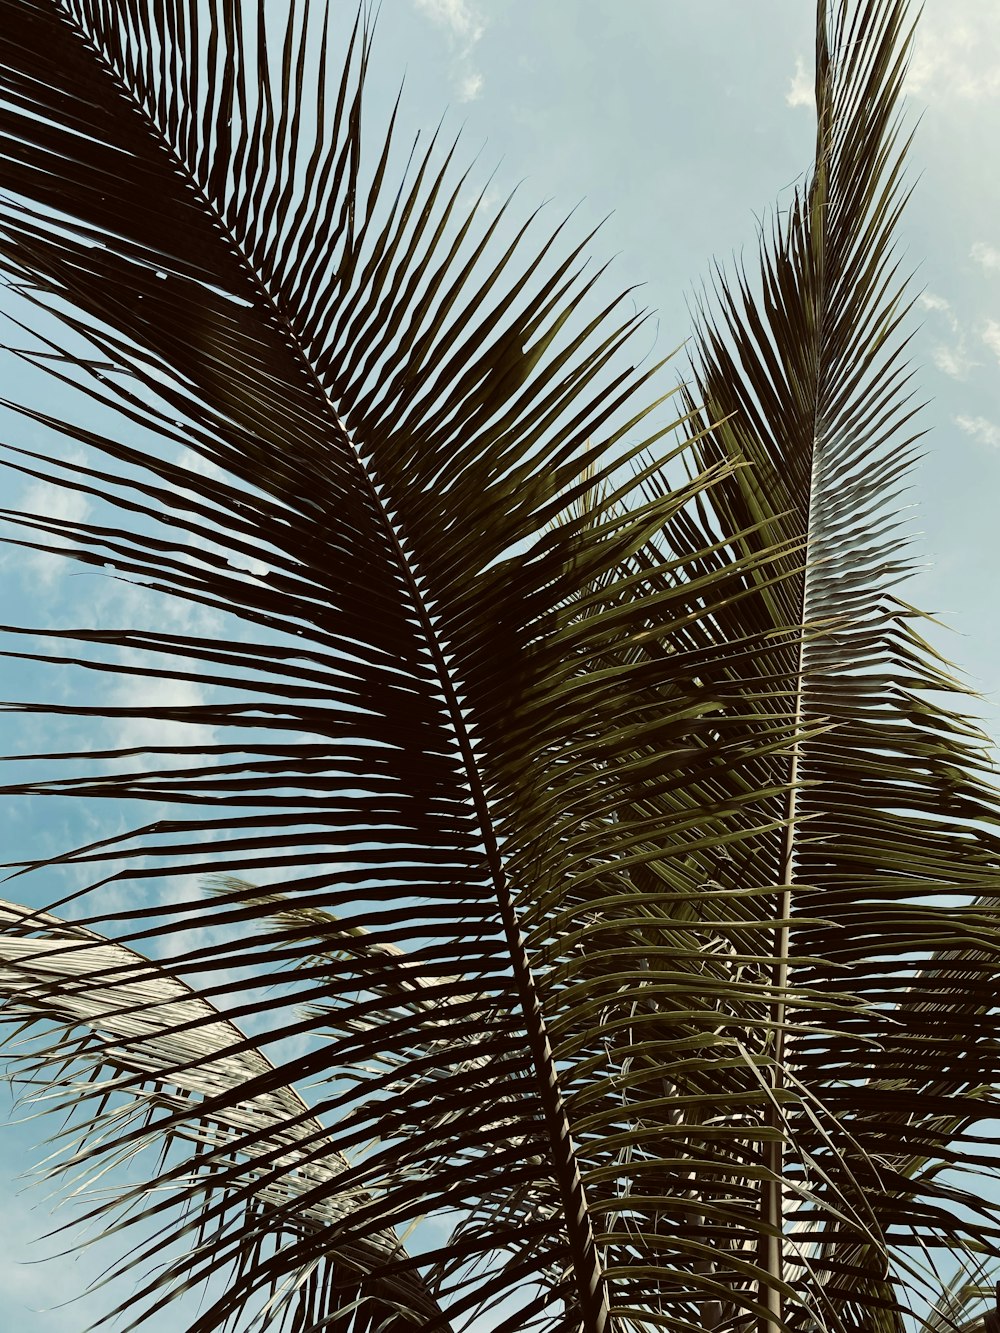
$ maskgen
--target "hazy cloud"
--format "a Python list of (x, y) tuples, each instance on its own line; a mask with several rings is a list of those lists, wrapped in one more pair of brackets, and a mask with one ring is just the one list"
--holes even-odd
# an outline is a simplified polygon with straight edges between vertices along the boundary
[(964, 379), (977, 363), (968, 353), (966, 338), (962, 332), (959, 321), (951, 304), (947, 299), (933, 292), (924, 292), (917, 299), (917, 307), (942, 319), (955, 339), (950, 343), (938, 342), (931, 349), (931, 360), (939, 371), (953, 378)]
[(483, 85), (483, 75), (477, 71), (463, 77), (459, 85), (458, 93), (460, 102), (468, 102), (474, 100), (478, 97)]
[(462, 102), (470, 102), (480, 95), (483, 85), (483, 75), (472, 65), (472, 55), (485, 30), (484, 22), (469, 0), (414, 0), (417, 10), (445, 31), (456, 56), (456, 67), (454, 74), (458, 99)]
[(994, 448), (1000, 448), (1000, 427), (983, 417), (969, 417), (960, 414), (954, 420), (961, 430), (973, 438)]
[[(39, 479), (28, 485), (14, 507), (24, 513), (62, 522), (79, 523), (86, 521), (91, 513), (91, 505), (85, 495), (56, 483)], [(72, 566), (64, 557), (53, 553), (24, 549), (21, 558), (32, 576), (42, 585), (51, 586), (60, 574), (71, 572)], [(72, 537), (18, 528), (15, 535), (58, 548), (71, 549)], [(83, 452), (75, 451), (66, 455), (66, 461), (79, 464), (86, 460)]]
[(815, 88), (814, 79), (803, 58), (799, 56), (796, 60), (796, 67), (788, 90), (785, 97), (787, 106), (795, 108), (802, 107), (812, 109), (815, 105)]
[(416, 8), (434, 22), (448, 29), (454, 37), (467, 43), (471, 46), (482, 36), (483, 24), (466, 0), (415, 0)]
[(951, 377), (963, 380), (977, 363), (966, 354), (964, 342), (954, 346), (950, 346), (943, 344), (937, 344), (932, 348), (931, 355), (933, 363), (938, 370)]
[[(195, 709), (207, 702), (206, 693), (197, 683), (150, 676), (129, 675), (121, 677), (109, 700), (111, 706), (134, 709), (138, 715), (117, 719), (111, 744), (124, 748), (191, 747), (201, 752), (216, 741), (215, 727), (208, 725), (152, 716), (157, 711)], [(153, 755), (144, 759), (132, 757), (130, 764), (135, 769), (169, 768), (192, 762), (191, 756), (182, 755)], [(150, 655), (135, 658), (144, 668), (159, 665)], [(164, 669), (169, 670), (170, 663), (164, 663)]]
[(953, 0), (949, 3), (928, 4), (917, 27), (914, 49), (905, 85), (906, 91), (928, 101), (984, 101), (1000, 98), (1000, 28), (997, 23), (996, 0)]
[(1000, 322), (993, 320), (988, 320), (982, 332), (982, 341), (993, 353), (1000, 361)]
[(951, 305), (946, 299), (932, 292), (923, 292), (917, 299), (917, 304), (919, 308), (939, 314), (946, 320), (952, 332), (958, 333), (959, 324)]
[(970, 256), (975, 262), (988, 271), (1000, 271), (1000, 250), (982, 242), (977, 242), (971, 247)]
[[(110, 723), (105, 735), (111, 747), (136, 748), (191, 745), (203, 749), (217, 740), (215, 728), (209, 724), (149, 716), (154, 710), (195, 708), (210, 701), (211, 689), (196, 682), (171, 679), (169, 674), (178, 668), (178, 661), (168, 655), (121, 648), (115, 659), (128, 673), (115, 676), (104, 699), (110, 706), (137, 709), (137, 716), (119, 718)], [(101, 628), (124, 623), (137, 629), (187, 637), (218, 638), (225, 632), (239, 638), (240, 623), (212, 609), (179, 597), (169, 597), (139, 582), (110, 578), (97, 580), (91, 592), (93, 622)], [(183, 756), (157, 755), (130, 758), (128, 764), (138, 771), (180, 766), (190, 761)], [(133, 666), (164, 672), (164, 678), (130, 673)], [(121, 766), (112, 760), (112, 769)]]

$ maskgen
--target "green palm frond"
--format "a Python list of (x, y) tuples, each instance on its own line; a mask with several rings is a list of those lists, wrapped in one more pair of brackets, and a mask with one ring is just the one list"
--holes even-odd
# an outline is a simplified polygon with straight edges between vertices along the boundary
[[(144, 1264), (178, 1241), (186, 1245), (181, 1280), (204, 1279), (230, 1264), (235, 1274), (267, 1262), (270, 1250), (293, 1244), (302, 1255), (293, 1293), (307, 1322), (350, 1311), (363, 1298), (374, 1326), (402, 1327), (397, 1310), (417, 1311), (429, 1323), (442, 1312), (417, 1273), (391, 1270), (407, 1256), (392, 1230), (352, 1232), (351, 1215), (371, 1205), (365, 1189), (329, 1190), (330, 1177), (350, 1173), (347, 1157), (330, 1147), (326, 1131), (266, 1057), (218, 1009), (158, 965), (79, 926), (7, 903), (0, 905), (0, 986), (7, 1000), (3, 1019), (16, 1029), (30, 1030), (42, 1020), (63, 1068), (53, 1081), (50, 1055), (32, 1050), (19, 1061), (19, 1077), (28, 1088), (39, 1077), (49, 1109), (55, 1093), (69, 1122), (56, 1138), (56, 1155), (45, 1174), (59, 1178), (84, 1168), (92, 1156), (87, 1145), (107, 1136), (114, 1144), (97, 1174), (105, 1175), (109, 1158), (125, 1163), (148, 1146), (163, 1154), (159, 1185), (182, 1188), (202, 1171), (203, 1210), (180, 1224), (173, 1201), (152, 1206), (147, 1215), (160, 1225), (139, 1249)], [(108, 1205), (94, 1205), (105, 1237), (126, 1226), (135, 1197), (124, 1191)], [(154, 1298), (174, 1277), (169, 1268), (138, 1295)], [(167, 1151), (187, 1142), (190, 1156), (166, 1165)], [(268, 1315), (288, 1302), (289, 1294), (276, 1285)], [(232, 1209), (231, 1200), (250, 1195), (253, 1209)], [(381, 1276), (367, 1293), (362, 1281), (376, 1270)], [(82, 1106), (94, 1107), (79, 1126)]]
[[(762, 1263), (796, 1291), (783, 1310), (778, 1281), (771, 1284), (770, 1320), (806, 1330), (825, 1320), (839, 1328), (898, 1327), (915, 1273), (905, 1252), (934, 1238), (962, 1247), (995, 1246), (997, 1211), (976, 1182), (961, 1183), (961, 1167), (975, 1173), (984, 1159), (962, 1131), (995, 1115), (997, 1074), (992, 1024), (975, 979), (955, 981), (953, 958), (968, 953), (990, 971), (997, 947), (996, 926), (975, 896), (995, 894), (1000, 863), (996, 795), (984, 736), (939, 701), (948, 694), (962, 707), (964, 690), (918, 632), (920, 616), (896, 591), (910, 569), (892, 502), (915, 451), (904, 324), (908, 306), (893, 246), (893, 227), (905, 197), (899, 101), (909, 42), (906, 6), (898, 0), (820, 6), (816, 57), (817, 153), (815, 173), (761, 243), (760, 296), (745, 273), (717, 274), (714, 301), (702, 311), (689, 406), (706, 405), (693, 427), (721, 422), (693, 442), (700, 467), (737, 457), (753, 464), (730, 474), (712, 495), (719, 523), (754, 531), (732, 551), (741, 556), (797, 534), (805, 537), (805, 569), (755, 595), (759, 620), (804, 625), (803, 638), (785, 651), (786, 702), (801, 732), (790, 752), (784, 826), (762, 837), (737, 872), (784, 886), (772, 899), (775, 921), (766, 973), (776, 988), (769, 1007), (776, 1034), (767, 1049), (770, 1142), (763, 1149), (765, 1214), (774, 1230), (759, 1243)], [(856, 1008), (806, 1012), (781, 996), (788, 982), (812, 996), (863, 1000)], [(924, 1147), (953, 1173), (908, 1171)], [(732, 639), (743, 626), (743, 611), (714, 626), (720, 640)], [(969, 1006), (982, 1016), (977, 1035)]]
[[(967, 702), (897, 590), (909, 567), (892, 504), (914, 447), (893, 229), (904, 194), (898, 105), (908, 43), (904, 0), (841, 0), (817, 17), (817, 168), (761, 247), (761, 279), (719, 274), (697, 330), (694, 381), (668, 409), (655, 366), (631, 365), (631, 337), (643, 318), (608, 298), (563, 226), (541, 239), (506, 206), (486, 223), (438, 138), (400, 163), (393, 126), (368, 153), (361, 111), (370, 35), (363, 12), (343, 47), (325, 5), (242, 6), (237, 0), (0, 0), (0, 264), (25, 311), (22, 356), (77, 392), (88, 424), (25, 402), (11, 407), (81, 447), (62, 462), (7, 444), (7, 468), (115, 507), (106, 521), (5, 512), (22, 546), (69, 556), (187, 605), (218, 629), (6, 628), (8, 656), (77, 666), (97, 682), (185, 683), (198, 703), (22, 702), (11, 711), (104, 724), (133, 716), (212, 728), (213, 739), (26, 756), (46, 773), (8, 782), (2, 794), (150, 803), (136, 828), (11, 870), (32, 880), (72, 871), (89, 917), (78, 923), (7, 904), (0, 944), (0, 980), (34, 1094), (78, 1109), (54, 1171), (80, 1173), (90, 1219), (140, 1237), (128, 1262), (149, 1271), (170, 1228), (197, 1242), (150, 1272), (122, 1314), (131, 1329), (228, 1265), (189, 1326), (196, 1333), (227, 1326), (396, 1333), (405, 1328), (596, 1333), (901, 1332), (927, 1245), (995, 1256), (999, 1210), (961, 1173), (989, 1167), (974, 1130), (996, 1113), (993, 969), (1000, 942), (997, 801), (980, 735), (940, 695)], [(115, 1201), (97, 1194), (105, 1168), (134, 1161), (144, 1174)]]

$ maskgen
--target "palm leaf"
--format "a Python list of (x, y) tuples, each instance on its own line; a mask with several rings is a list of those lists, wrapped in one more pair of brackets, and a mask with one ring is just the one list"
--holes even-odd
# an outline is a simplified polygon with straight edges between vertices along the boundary
[[(909, 42), (905, 4), (896, 0), (819, 5), (816, 70), (817, 152), (815, 172), (762, 242), (759, 296), (745, 273), (717, 274), (714, 298), (702, 311), (689, 405), (706, 404), (691, 429), (720, 422), (694, 443), (700, 466), (738, 457), (753, 463), (722, 481), (711, 497), (719, 523), (755, 531), (733, 550), (739, 556), (798, 534), (806, 540), (805, 570), (756, 595), (758, 619), (803, 624), (804, 636), (785, 651), (786, 706), (801, 733), (789, 754), (783, 828), (763, 835), (735, 872), (785, 886), (772, 898), (775, 925), (769, 947), (772, 1031), (764, 1072), (771, 1095), (765, 1119), (760, 1257), (771, 1278), (761, 1289), (769, 1314), (764, 1327), (898, 1328), (917, 1274), (906, 1251), (929, 1242), (995, 1250), (997, 1217), (977, 1181), (961, 1185), (960, 1173), (987, 1165), (964, 1130), (995, 1115), (996, 1060), (988, 1034), (995, 1024), (975, 977), (955, 976), (954, 957), (995, 958), (996, 922), (972, 897), (995, 893), (998, 872), (997, 803), (984, 736), (940, 702), (942, 693), (966, 708), (962, 686), (918, 633), (919, 615), (896, 591), (911, 568), (892, 502), (915, 455), (903, 325), (908, 306), (893, 249), (893, 228), (905, 197), (898, 104)], [(789, 982), (810, 995), (862, 999), (855, 1009), (805, 1013), (783, 997)], [(924, 1151), (959, 1174), (906, 1169)], [(744, 622), (743, 610), (714, 627), (720, 639), (731, 639)], [(970, 1031), (971, 1003), (983, 1035)]]
[[(204, 1197), (214, 1205), (179, 1226), (171, 1203), (167, 1221), (140, 1247), (145, 1260), (186, 1237), (190, 1248), (183, 1267), (217, 1274), (229, 1262), (237, 1275), (287, 1240), (316, 1254), (296, 1275), (301, 1320), (349, 1314), (363, 1300), (371, 1328), (412, 1326), (396, 1312), (420, 1312), (427, 1322), (441, 1315), (418, 1275), (405, 1269), (393, 1277), (391, 1267), (407, 1256), (392, 1231), (351, 1235), (349, 1215), (371, 1203), (364, 1190), (343, 1193), (340, 1208), (322, 1197), (329, 1178), (350, 1168), (345, 1156), (327, 1148), (327, 1135), (300, 1097), (276, 1075), (272, 1063), (211, 1004), (158, 965), (79, 926), (5, 902), (0, 909), (5, 929), (0, 946), (5, 1023), (27, 1030), (43, 1021), (62, 1061), (62, 1077), (53, 1084), (47, 1056), (26, 1052), (19, 1061), (19, 1075), (28, 1086), (40, 1074), (46, 1103), (58, 1092), (64, 1111), (78, 1117), (83, 1103), (96, 1103), (78, 1142), (71, 1127), (59, 1133), (59, 1155), (46, 1174), (61, 1176), (88, 1162), (87, 1142), (109, 1135), (124, 1161), (149, 1145), (165, 1153), (158, 1115), (171, 1119), (171, 1149), (187, 1141), (190, 1155), (161, 1172), (160, 1183), (183, 1182), (210, 1161)], [(287, 1292), (274, 1291), (265, 1317), (290, 1305)], [(168, 1267), (144, 1294), (155, 1295), (173, 1278)], [(115, 1231), (105, 1207), (97, 1207), (105, 1236)], [(126, 1216), (131, 1199), (127, 1194), (116, 1199), (114, 1211)], [(363, 1280), (376, 1270), (382, 1275), (369, 1291)], [(53, 1005), (49, 981), (58, 979), (58, 1001)], [(216, 1205), (216, 1194), (225, 1194), (228, 1207)], [(210, 1219), (216, 1224), (210, 1236), (203, 1234)], [(237, 1165), (244, 1144), (247, 1160)]]

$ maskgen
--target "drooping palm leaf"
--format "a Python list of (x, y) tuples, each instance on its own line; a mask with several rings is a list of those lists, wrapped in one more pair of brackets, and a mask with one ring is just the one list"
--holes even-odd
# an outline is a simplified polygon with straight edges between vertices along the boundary
[[(0, 956), (6, 1022), (30, 1029), (42, 1018), (55, 1038), (63, 1070), (63, 1109), (78, 1116), (82, 1104), (97, 1103), (82, 1132), (83, 1149), (74, 1153), (73, 1129), (61, 1131), (58, 1159), (49, 1171), (60, 1176), (88, 1161), (87, 1141), (107, 1134), (126, 1160), (147, 1144), (164, 1150), (158, 1116), (170, 1117), (172, 1135), (193, 1144), (190, 1161), (161, 1175), (183, 1183), (186, 1174), (207, 1163), (205, 1196), (249, 1194), (254, 1200), (254, 1227), (236, 1210), (217, 1209), (215, 1233), (202, 1237), (206, 1219), (198, 1214), (179, 1228), (173, 1204), (165, 1205), (168, 1220), (140, 1247), (144, 1259), (160, 1254), (165, 1246), (187, 1243), (183, 1266), (216, 1274), (228, 1262), (238, 1274), (289, 1240), (316, 1255), (300, 1269), (299, 1318), (308, 1323), (340, 1311), (349, 1316), (360, 1301), (370, 1327), (407, 1327), (409, 1319), (396, 1320), (396, 1311), (418, 1311), (428, 1323), (441, 1313), (417, 1274), (407, 1270), (391, 1275), (392, 1264), (407, 1257), (392, 1231), (360, 1234), (329, 1244), (346, 1212), (361, 1212), (370, 1201), (363, 1190), (343, 1194), (340, 1205), (331, 1202), (323, 1181), (349, 1168), (346, 1157), (329, 1148), (326, 1133), (299, 1096), (276, 1075), (272, 1064), (212, 1005), (158, 965), (79, 926), (10, 904), (1, 904)], [(42, 1051), (37, 1069), (49, 1100), (53, 1094), (50, 1057)], [(20, 1072), (23, 1081), (32, 1082), (32, 1055), (23, 1056)], [(247, 1160), (240, 1166), (228, 1156), (247, 1144)], [(365, 1290), (364, 1279), (378, 1270), (378, 1290)], [(291, 1302), (274, 1293), (274, 1308), (280, 1312)], [(110, 1230), (106, 1207), (101, 1209), (105, 1235)], [(119, 1081), (130, 1096), (115, 1098)], [(55, 1003), (48, 981), (57, 978)]]

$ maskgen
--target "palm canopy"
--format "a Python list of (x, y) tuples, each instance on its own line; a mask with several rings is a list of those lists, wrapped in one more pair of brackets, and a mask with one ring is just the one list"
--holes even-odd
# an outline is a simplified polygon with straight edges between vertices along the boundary
[[(903, 0), (843, 0), (817, 19), (817, 161), (809, 184), (761, 245), (761, 280), (720, 274), (697, 331), (693, 379), (667, 428), (651, 426), (662, 369), (629, 364), (637, 317), (613, 299), (590, 320), (599, 289), (561, 229), (538, 246), (529, 228), (481, 222), (446, 151), (416, 151), (401, 185), (394, 180), (393, 133), (363, 151), (361, 97), (370, 43), (364, 14), (341, 51), (321, 6), (241, 7), (236, 0), (0, 0), (0, 263), (34, 319), (29, 357), (96, 403), (112, 431), (12, 404), (88, 451), (63, 463), (8, 445), (9, 468), (116, 504), (114, 524), (9, 514), (20, 540), (240, 621), (240, 635), (78, 627), (7, 634), (11, 653), (218, 691), (205, 702), (133, 711), (214, 728), (212, 743), (29, 756), (47, 775), (8, 783), (4, 793), (152, 802), (152, 820), (49, 861), (86, 872), (90, 915), (77, 921), (6, 905), (0, 976), (11, 1024), (48, 1033), (27, 1046), (20, 1073), (77, 1112), (54, 1170), (94, 1176), (148, 1148), (148, 1178), (90, 1206), (107, 1230), (139, 1226), (133, 1263), (147, 1271), (123, 1315), (129, 1328), (212, 1275), (228, 1274), (189, 1327), (459, 1331), (483, 1316), (492, 1330), (902, 1329), (927, 1245), (987, 1256), (997, 1251), (997, 1210), (961, 1172), (990, 1166), (975, 1129), (993, 1114), (998, 805), (979, 734), (940, 695), (961, 694), (897, 592), (907, 568), (891, 502), (912, 454), (901, 289), (891, 245), (902, 192), (897, 108), (908, 40)], [(210, 901), (179, 889), (151, 902), (146, 886), (221, 873)], [(108, 720), (111, 706), (36, 702), (16, 709)], [(403, 1232), (430, 1217), (435, 1239), (408, 1252)], [(128, 907), (101, 904), (106, 886), (133, 886)], [(195, 946), (176, 945), (195, 911), (204, 929)], [(163, 1239), (190, 1242), (153, 1270)]]

